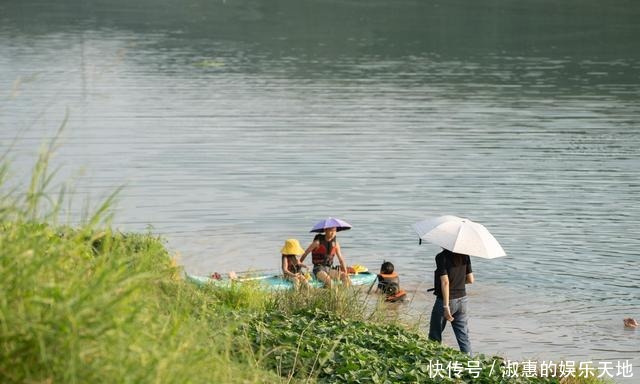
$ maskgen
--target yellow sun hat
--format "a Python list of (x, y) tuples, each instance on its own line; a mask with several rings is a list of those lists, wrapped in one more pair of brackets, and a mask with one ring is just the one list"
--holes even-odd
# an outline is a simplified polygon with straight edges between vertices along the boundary
[(281, 250), (281, 254), (286, 255), (294, 255), (299, 256), (303, 254), (304, 250), (297, 239), (287, 239), (284, 245)]

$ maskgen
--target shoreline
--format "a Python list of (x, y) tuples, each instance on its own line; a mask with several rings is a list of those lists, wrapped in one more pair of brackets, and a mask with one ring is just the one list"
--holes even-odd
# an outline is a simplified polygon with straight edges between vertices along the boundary
[[(418, 333), (385, 318), (386, 313), (366, 312), (367, 304), (351, 289), (311, 290), (306, 293), (290, 291), (266, 293), (247, 283), (228, 287), (198, 286), (185, 281), (160, 238), (151, 234), (119, 233), (108, 229), (53, 227), (41, 223), (3, 221), (0, 238), (4, 276), (0, 286), (6, 293), (6, 305), (0, 304), (1, 331), (11, 329), (14, 336), (1, 334), (8, 365), (0, 363), (0, 374), (9, 382), (41, 380), (44, 374), (56, 381), (94, 382), (106, 378), (116, 381), (148, 382), (150, 371), (168, 378), (165, 382), (199, 381), (202, 374), (212, 376), (210, 369), (225, 366), (212, 380), (222, 382), (273, 382), (274, 376), (335, 382), (418, 382), (441, 377), (460, 378), (466, 381), (500, 382), (503, 375), (518, 375), (524, 369), (506, 365), (502, 358), (478, 354), (471, 357), (446, 346), (427, 341), (423, 332)], [(30, 329), (37, 329), (41, 343), (30, 348)], [(533, 375), (524, 382), (549, 382), (546, 377)], [(139, 357), (158, 355), (142, 364)], [(14, 311), (16, 301), (24, 310)], [(24, 276), (21, 281), (15, 280), (14, 275)], [(27, 275), (21, 274), (23, 270), (33, 271)], [(51, 299), (52, 287), (57, 294)], [(45, 351), (57, 351), (54, 356)]]

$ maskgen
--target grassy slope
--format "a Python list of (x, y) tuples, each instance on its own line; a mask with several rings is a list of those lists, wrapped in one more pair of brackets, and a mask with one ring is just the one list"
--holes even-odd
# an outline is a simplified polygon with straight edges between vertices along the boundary
[(213, 297), (176, 279), (177, 272), (161, 243), (151, 236), (102, 234), (97, 242), (90, 234), (69, 230), (61, 232), (40, 224), (4, 224), (0, 236), (0, 316), (0, 382), (115, 382), (124, 383), (157, 382), (162, 383), (247, 381), (252, 382), (273, 382), (275, 377), (257, 368), (242, 350), (232, 356), (229, 352), (235, 344), (233, 333), (236, 326), (233, 318), (220, 315), (221, 303)]

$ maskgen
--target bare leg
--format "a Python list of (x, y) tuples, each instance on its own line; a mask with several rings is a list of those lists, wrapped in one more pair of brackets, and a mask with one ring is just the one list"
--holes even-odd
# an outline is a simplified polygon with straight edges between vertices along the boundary
[(343, 272), (340, 272), (340, 277), (342, 282), (345, 287), (347, 287), (351, 286), (351, 281), (348, 274)]
[(286, 279), (287, 280), (292, 282), (294, 286), (294, 290), (298, 290), (300, 286), (300, 282), (297, 276), (287, 276)]
[(316, 274), (316, 278), (324, 283), (325, 286), (331, 288), (332, 286), (332, 280), (330, 275), (323, 271), (320, 271)]
[(310, 286), (307, 280), (303, 275), (299, 275), (297, 278), (298, 286), (301, 287), (306, 290), (310, 288)]
[(330, 274), (331, 278), (337, 280), (341, 280), (343, 286), (348, 288), (351, 284), (350, 278), (349, 278), (348, 274), (338, 270), (331, 270)]

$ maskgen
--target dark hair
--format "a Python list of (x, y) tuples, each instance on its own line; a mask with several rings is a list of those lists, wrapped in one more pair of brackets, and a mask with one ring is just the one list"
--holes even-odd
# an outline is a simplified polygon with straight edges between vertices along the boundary
[(390, 274), (394, 272), (394, 266), (391, 262), (385, 261), (384, 261), (381, 266), (381, 271), (380, 269), (381, 274)]

